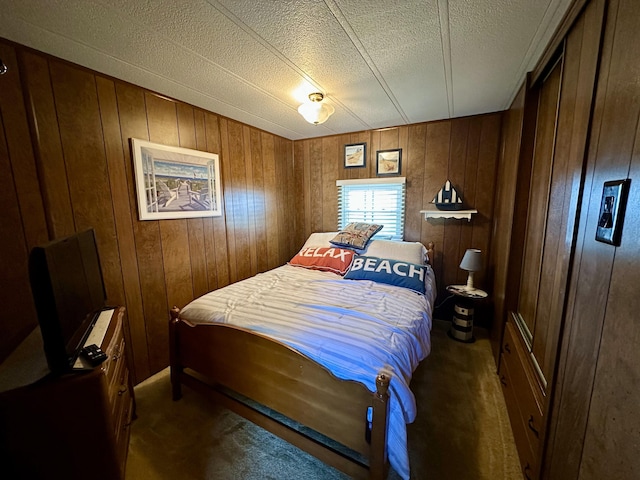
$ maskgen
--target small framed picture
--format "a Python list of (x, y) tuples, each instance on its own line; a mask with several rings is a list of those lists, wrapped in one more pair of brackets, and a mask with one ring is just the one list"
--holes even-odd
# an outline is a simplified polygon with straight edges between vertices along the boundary
[(362, 167), (366, 167), (366, 143), (357, 143), (355, 144), (351, 144), (345, 145), (344, 162), (344, 168)]
[(630, 183), (630, 179), (623, 179), (625, 180), (608, 181), (604, 183), (603, 191), (598, 218), (598, 222), (596, 230), (596, 240), (602, 242), (617, 246), (619, 246), (620, 242), (628, 192)]
[(401, 165), (402, 149), (391, 149), (389, 150), (381, 150), (377, 151), (376, 160), (376, 173), (378, 176), (387, 175), (397, 175), (401, 173)]

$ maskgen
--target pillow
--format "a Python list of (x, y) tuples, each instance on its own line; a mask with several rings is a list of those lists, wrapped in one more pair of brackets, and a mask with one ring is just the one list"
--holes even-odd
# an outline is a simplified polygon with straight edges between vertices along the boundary
[(367, 246), (365, 250), (358, 253), (363, 255), (400, 261), (422, 265), (428, 263), (427, 249), (421, 242), (411, 242), (384, 240), (372, 240)]
[(303, 248), (313, 246), (330, 247), (332, 246), (330, 242), (337, 234), (339, 232), (333, 231), (335, 232), (322, 232), (312, 233), (306, 241), (303, 246)]
[(355, 253), (351, 250), (332, 247), (308, 247), (302, 249), (297, 255), (292, 258), (289, 264), (295, 266), (324, 271), (328, 271), (342, 275), (345, 274), (352, 262)]
[(380, 258), (358, 255), (353, 261), (350, 268), (344, 277), (345, 279), (360, 280), (371, 280), (377, 282), (408, 288), (423, 294), (425, 293), (425, 286), (426, 266), (412, 263)]
[(384, 227), (382, 225), (359, 222), (353, 222), (355, 223), (350, 223), (333, 238), (329, 243), (339, 246), (358, 249), (364, 249), (371, 238), (374, 235)]
[[(364, 255), (390, 259), (419, 264), (424, 264), (428, 263), (427, 249), (422, 243), (418, 242), (393, 241), (389, 240), (380, 240), (373, 238), (367, 245), (365, 250), (358, 251)], [(312, 246), (319, 247), (328, 247), (332, 245), (330, 242), (337, 234), (337, 232), (318, 232), (310, 235), (302, 247), (304, 248)]]

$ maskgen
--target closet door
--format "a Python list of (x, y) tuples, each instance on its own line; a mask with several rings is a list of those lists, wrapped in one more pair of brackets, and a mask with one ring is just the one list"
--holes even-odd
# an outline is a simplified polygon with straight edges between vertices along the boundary
[(537, 311), (541, 308), (540, 293), (548, 291), (549, 276), (543, 274), (543, 263), (548, 263), (551, 252), (546, 252), (545, 245), (550, 242), (548, 237), (556, 237), (560, 222), (554, 220), (552, 189), (555, 144), (558, 120), (558, 108), (561, 91), (563, 57), (560, 57), (542, 82), (539, 92), (533, 158), (530, 177), (527, 220), (523, 246), (522, 267), (517, 309), (512, 315), (514, 322), (518, 328), (528, 348), (533, 354), (533, 359), (543, 389), (546, 385), (545, 376), (542, 371), (538, 354), (544, 351), (545, 345), (539, 341), (537, 333), (546, 327), (547, 318), (543, 315), (539, 316)]
[(562, 320), (562, 311), (553, 306), (559, 298), (553, 294), (562, 280), (566, 282), (568, 266), (562, 259), (571, 251), (571, 245), (561, 245), (560, 240), (573, 222), (565, 211), (565, 200), (571, 189), (571, 182), (566, 181), (568, 163), (562, 147), (566, 133), (572, 131), (563, 119), (567, 117), (568, 109), (562, 107), (564, 95), (572, 96), (570, 91), (565, 93), (565, 57), (563, 53), (556, 60), (543, 78), (534, 86), (529, 107), (535, 110), (535, 118), (531, 149), (531, 161), (519, 173), (519, 191), (517, 201), (527, 203), (526, 217), (517, 219), (520, 266), (518, 281), (519, 286), (505, 330), (499, 371), (523, 471), (524, 478), (532, 480), (539, 478), (546, 429), (548, 401), (559, 339), (559, 330)]
[(532, 147), (530, 172), (519, 172), (524, 175), (529, 174), (526, 197), (519, 200), (527, 202), (526, 224), (522, 238), (521, 266), (517, 302), (511, 303), (513, 311), (511, 316), (530, 354), (530, 360), (542, 393), (547, 394), (548, 386), (554, 379), (572, 256), (574, 252), (579, 200), (584, 175), (583, 168), (593, 104), (604, 3), (597, 1), (592, 3), (578, 20), (561, 46), (556, 57), (532, 87), (537, 93), (536, 118)]
[(501, 349), (500, 372), (504, 377), (505, 396), (514, 433), (520, 430), (522, 439), (517, 443), (525, 478), (548, 478), (547, 460), (552, 454), (547, 447), (547, 440), (555, 435), (551, 399), (556, 395), (557, 365), (577, 230), (578, 210), (581, 200), (585, 161), (592, 115), (605, 4), (605, 0), (594, 0), (588, 3), (545, 66), (530, 75), (526, 89), (522, 139), (519, 156), (515, 204), (505, 299), (507, 326)]

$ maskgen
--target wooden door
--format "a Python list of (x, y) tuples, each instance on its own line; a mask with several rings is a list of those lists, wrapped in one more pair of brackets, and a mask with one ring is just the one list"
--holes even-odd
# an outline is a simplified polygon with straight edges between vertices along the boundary
[(0, 363), (37, 326), (37, 315), (32, 301), (28, 271), (28, 256), (32, 247), (49, 241), (39, 181), (32, 148), (29, 139), (29, 127), (23, 97), (20, 72), (15, 47), (0, 40), (0, 58), (8, 70), (0, 78), (0, 176), (2, 183), (0, 190), (0, 202), (2, 206), (0, 244), (0, 262), (3, 284), (0, 294), (0, 303), (4, 307), (0, 325), (2, 335), (0, 339)]
[[(571, 260), (574, 253), (579, 203), (584, 175), (583, 169), (592, 109), (602, 25), (604, 2), (598, 1), (590, 5), (572, 28), (559, 50), (556, 58), (534, 84), (536, 104), (536, 120), (532, 148), (530, 172), (528, 184), (526, 224), (520, 238), (515, 235), (515, 241), (521, 241), (522, 258), (517, 301), (511, 303), (512, 311), (511, 317), (519, 330), (527, 347), (543, 393), (547, 393), (547, 386), (553, 381), (569, 280)], [(529, 171), (518, 173), (526, 176)]]
[[(516, 310), (512, 316), (530, 351), (536, 344), (536, 333), (539, 320), (538, 313), (541, 291), (546, 291), (549, 278), (543, 274), (542, 266), (545, 255), (545, 246), (548, 242), (548, 237), (555, 235), (559, 225), (550, 221), (553, 216), (552, 208), (554, 203), (551, 197), (554, 165), (554, 155), (558, 118), (558, 108), (561, 91), (561, 83), (563, 63), (563, 57), (560, 57), (544, 79), (539, 90), (533, 160), (531, 167), (528, 202), (529, 206), (524, 237), (521, 277)], [(539, 375), (543, 386), (547, 383), (544, 375)], [(534, 363), (538, 363), (536, 359), (537, 352), (533, 352)], [(538, 374), (542, 373), (537, 365)]]

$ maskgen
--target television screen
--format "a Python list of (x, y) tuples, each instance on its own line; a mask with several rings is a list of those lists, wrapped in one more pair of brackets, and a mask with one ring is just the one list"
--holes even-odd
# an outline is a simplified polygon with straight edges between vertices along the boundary
[(30, 280), (48, 364), (51, 371), (57, 373), (69, 370), (77, 357), (100, 311), (105, 308), (106, 297), (94, 231), (92, 229), (53, 241), (45, 245), (34, 248), (30, 254), (29, 265)]

